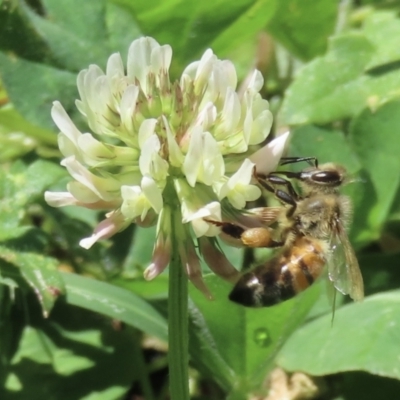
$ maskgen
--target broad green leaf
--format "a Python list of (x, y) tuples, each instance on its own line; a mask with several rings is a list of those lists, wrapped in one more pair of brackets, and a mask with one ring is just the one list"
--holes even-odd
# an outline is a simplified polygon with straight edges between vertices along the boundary
[(228, 300), (228, 295), (232, 287), (215, 276), (207, 276), (205, 281), (215, 299), (211, 301), (207, 299), (197, 290), (191, 290), (191, 295), (194, 305), (191, 310), (192, 324), (190, 351), (193, 357), (205, 370), (225, 387), (231, 384), (231, 390), (247, 390), (259, 387), (265, 378), (267, 372), (271, 367), (277, 352), (285, 341), (297, 326), (301, 323), (319, 295), (319, 286), (315, 285), (304, 293), (292, 299), (274, 307), (255, 309), (249, 309), (233, 303)]
[(365, 82), (358, 82), (357, 80), (364, 70), (365, 66), (371, 58), (373, 53), (373, 46), (365, 37), (359, 34), (349, 34), (331, 38), (327, 55), (315, 59), (303, 68), (287, 91), (282, 111), (285, 119), (289, 124), (322, 123), (354, 114), (360, 107), (364, 106), (365, 95), (363, 96)]
[(147, 300), (166, 300), (168, 297), (168, 276), (163, 274), (159, 276), (155, 279), (150, 281), (145, 280), (143, 277), (134, 279), (127, 279), (119, 277), (111, 280), (110, 283), (118, 286), (128, 290), (142, 297)]
[[(345, 166), (347, 170), (350, 174), (355, 174), (359, 172), (362, 166), (344, 133), (337, 129), (318, 127), (314, 125), (306, 125), (292, 130), (289, 151), (291, 156), (312, 156), (317, 157), (319, 164), (333, 162)], [(308, 166), (305, 162), (295, 168), (305, 168)]]
[[(276, 8), (280, 1), (272, 0), (260, 0), (250, 4), (236, 16), (235, 21), (225, 26), (225, 29), (211, 42), (210, 46), (218, 55), (223, 56), (231, 53), (243, 44), (243, 43), (254, 42), (257, 34), (263, 30), (274, 14), (276, 15)], [(230, 9), (233, 2), (229, 2), (229, 7)], [(225, 2), (224, 6), (226, 9), (228, 2)], [(214, 5), (216, 2), (210, 2), (210, 5)], [(212, 11), (207, 8), (204, 12)], [(199, 29), (199, 35), (202, 33)], [(235, 1), (235, 5), (239, 4)], [(211, 20), (207, 17), (207, 21)]]
[(350, 133), (350, 138), (352, 146), (367, 174), (367, 178), (372, 184), (374, 191), (364, 198), (365, 208), (369, 209), (368, 215), (364, 217), (375, 237), (378, 237), (383, 225), (387, 218), (399, 187), (400, 183), (400, 177), (398, 173), (400, 169), (400, 116), (399, 112), (400, 108), (400, 101), (394, 101), (386, 104), (374, 112), (369, 110), (365, 110), (358, 116), (354, 120), (351, 126)]
[(29, 165), (27, 169), (24, 177), (25, 181), (22, 188), (31, 198), (34, 196), (42, 196), (45, 189), (53, 183), (62, 177), (66, 175), (65, 169), (54, 163), (42, 160), (40, 159)]
[(27, 211), (26, 206), (36, 200), (38, 196), (42, 197), (42, 193), (45, 188), (65, 174), (64, 170), (60, 167), (53, 163), (41, 160), (39, 160), (27, 166), (21, 162), (14, 163), (8, 173), (0, 172), (0, 241), (15, 238), (26, 233), (32, 227), (19, 225), (26, 215)]
[(136, 21), (135, 15), (130, 14), (125, 7), (121, 7), (111, 1), (107, 1), (106, 3), (105, 22), (108, 33), (108, 39), (110, 48), (120, 53), (123, 60), (127, 59), (128, 50), (131, 43), (134, 39), (143, 35)]
[[(38, 43), (35, 48), (39, 45), (44, 48), (42, 58), (20, 52), (23, 58), (61, 66), (65, 69), (76, 72), (92, 63), (97, 63), (104, 67), (108, 57), (113, 51), (124, 50), (125, 56), (127, 51), (122, 46), (128, 46), (133, 39), (141, 35), (135, 24), (134, 18), (118, 6), (114, 4), (110, 4), (105, 0), (88, 0), (83, 3), (75, 0), (46, 0), (41, 3), (43, 10), (39, 14), (37, 9), (32, 8), (22, 2), (16, 3), (17, 7), (4, 14), (4, 18), (7, 22), (11, 31), (22, 26)], [(18, 51), (18, 44), (4, 32), (4, 47), (9, 46)], [(30, 39), (27, 32), (23, 31), (25, 44)], [(19, 15), (19, 19), (14, 17)]]
[(397, 326), (400, 319), (400, 291), (396, 290), (375, 295), (369, 297), (361, 304), (352, 303), (337, 310), (333, 326), (331, 326), (330, 316), (321, 317), (307, 324), (295, 332), (283, 348), (277, 359), (278, 365), (289, 371), (302, 371), (316, 376), (331, 374), (346, 371), (365, 371), (373, 374), (400, 379), (398, 343), (400, 339), (400, 331)]
[(109, 320), (103, 319), (97, 315), (81, 309), (60, 303), (55, 309), (50, 319), (43, 320), (30, 308), (30, 324), (25, 327), (19, 346), (6, 373), (5, 381), (0, 390), (0, 398), (24, 399), (28, 398), (53, 400), (86, 399), (114, 399), (121, 398), (127, 393), (133, 382), (137, 382), (140, 375), (146, 372), (139, 370), (142, 366), (137, 357), (137, 337), (131, 329), (115, 330)]
[(375, 46), (363, 33), (349, 33), (331, 38), (327, 55), (315, 59), (302, 69), (288, 90), (282, 109), (283, 116), (287, 123), (294, 124), (317, 123), (321, 124), (353, 116), (369, 105), (373, 107), (400, 95), (400, 69), (395, 69), (378, 74), (369, 74), (364, 71), (375, 55)]
[(65, 290), (63, 279), (57, 269), (57, 260), (34, 253), (22, 252), (18, 252), (10, 249), (4, 246), (0, 246), (0, 259), (7, 263), (19, 268), (21, 274), (28, 283), (34, 290), (41, 304), (44, 317), (48, 316), (56, 300)]
[(52, 103), (56, 100), (60, 100), (67, 111), (74, 111), (73, 100), (77, 97), (76, 80), (76, 74), (75, 74), (42, 64), (36, 63), (19, 58), (12, 55), (0, 52), (0, 71), (4, 85), (15, 107), (27, 120), (35, 125), (49, 129), (55, 129), (51, 120), (50, 113)]
[(25, 14), (19, 6), (21, 2), (13, 1), (3, 1), (0, 10), (0, 49), (6, 52), (12, 52), (17, 55), (32, 61), (39, 61), (47, 58), (49, 54), (46, 46), (29, 22)]
[(142, 331), (155, 336), (163, 340), (167, 341), (167, 324), (165, 319), (147, 302), (138, 296), (124, 289), (102, 282), (96, 280), (73, 274), (63, 274), (62, 275), (66, 285), (67, 301), (70, 304), (76, 305), (83, 308), (100, 313), (114, 319), (120, 320)]
[[(313, 0), (281, 0), (277, 2), (278, 6), (273, 17), (269, 23), (267, 28), (270, 33), (289, 50), (299, 58), (307, 60), (323, 52), (326, 48), (328, 38), (333, 32), (337, 16), (338, 5), (336, 1), (330, 0), (315, 1)], [(318, 18), (314, 17), (318, 14)]]
[(3, 172), (0, 178), (0, 195), (3, 201), (13, 201), (13, 206), (21, 208), (38, 197), (42, 195), (44, 189), (65, 175), (65, 169), (54, 163), (39, 159), (28, 165), (21, 161), (17, 161), (12, 164), (7, 174)]
[(17, 186), (14, 181), (13, 176), (0, 169), (0, 241), (16, 237), (23, 234), (26, 230), (25, 226), (20, 228), (19, 223), (23, 217), (23, 213), (21, 213), (21, 209), (25, 203), (26, 199), (24, 195), (20, 196), (19, 201), (14, 197), (18, 196), (17, 191)]
[(24, 215), (19, 208), (13, 208), (10, 201), (5, 200), (0, 202), (0, 242), (17, 238), (22, 236), (30, 230), (30, 226), (19, 226), (20, 221)]
[[(179, 60), (180, 68), (195, 57), (199, 57), (206, 48), (211, 46), (218, 54), (227, 54), (257, 34), (264, 27), (271, 17), (276, 5), (276, 0), (262, 0), (258, 1), (244, 0), (233, 2), (226, 0), (213, 1), (209, 0), (199, 2), (180, 0), (158, 1), (149, 6), (148, 2), (141, 0), (113, 0), (116, 4), (120, 4), (130, 10), (136, 18), (142, 32), (147, 35), (154, 37), (163, 44), (169, 43), (174, 48), (174, 56)], [(170, 29), (159, 29), (167, 25)]]
[(24, 9), (30, 21), (51, 51), (52, 55), (58, 64), (63, 66), (66, 70), (78, 72), (84, 65), (88, 65), (92, 63), (100, 63), (104, 65), (110, 53), (110, 49), (104, 45), (107, 41), (107, 32), (105, 22), (105, 0), (79, 2), (78, 0), (44, 0), (43, 4), (46, 14), (45, 18), (32, 11), (26, 6)]
[[(0, 72), (9, 97), (19, 112), (29, 121), (41, 127), (54, 129), (50, 116), (51, 103), (58, 99), (73, 118), (78, 120), (81, 118), (74, 106), (74, 100), (77, 96), (76, 81), (77, 72), (95, 62), (104, 68), (108, 58), (114, 51), (122, 51), (126, 56), (128, 44), (140, 34), (132, 18), (116, 5), (108, 5), (105, 0), (88, 0), (83, 3), (75, 0), (47, 0), (40, 3), (43, 8), (41, 16), (22, 2), (15, 3), (16, 9), (5, 13), (4, 18), (10, 31), (19, 32), (21, 21), (24, 22), (22, 35), (24, 39), (23, 43), (28, 44), (28, 33), (42, 45), (31, 47), (39, 52), (28, 54), (23, 50), (19, 51), (19, 43), (9, 40), (13, 53), (0, 53)], [(0, 27), (0, 46), (2, 33), (9, 39), (9, 34)], [(18, 14), (20, 18), (13, 18), (14, 13)], [(15, 57), (16, 53), (24, 58)]]
[(366, 69), (370, 70), (374, 68), (383, 66), (395, 62), (400, 62), (400, 50), (398, 44), (398, 38), (400, 34), (400, 19), (398, 18), (398, 14), (392, 11), (379, 11), (377, 12), (373, 12), (365, 19), (363, 26), (363, 31), (368, 39), (375, 47), (374, 55), (366, 67)]

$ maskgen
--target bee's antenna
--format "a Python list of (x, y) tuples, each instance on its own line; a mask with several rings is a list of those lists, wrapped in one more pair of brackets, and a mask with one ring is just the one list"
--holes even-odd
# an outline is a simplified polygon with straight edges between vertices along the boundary
[(279, 164), (281, 165), (294, 164), (292, 163), (306, 162), (310, 165), (316, 168), (318, 168), (318, 161), (316, 157), (282, 157)]

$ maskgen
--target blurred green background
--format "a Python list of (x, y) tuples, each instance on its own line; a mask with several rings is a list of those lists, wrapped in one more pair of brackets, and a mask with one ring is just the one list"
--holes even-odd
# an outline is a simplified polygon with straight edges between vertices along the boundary
[[(43, 201), (43, 190), (63, 188), (70, 178), (60, 165), (56, 128), (50, 117), (51, 102), (59, 100), (81, 130), (87, 129), (75, 106), (77, 72), (94, 63), (104, 69), (109, 54), (119, 51), (125, 60), (130, 42), (145, 34), (174, 49), (171, 79), (177, 79), (185, 66), (211, 47), (218, 57), (232, 60), (242, 81), (255, 66), (264, 74), (263, 96), (268, 99), (276, 119), (270, 138), (289, 127), (293, 131), (288, 156), (317, 156), (320, 162), (335, 162), (345, 166), (356, 181), (344, 189), (354, 203), (354, 218), (350, 234), (364, 276), (367, 299), (360, 305), (339, 298), (335, 319), (331, 327), (331, 310), (323, 280), (292, 300), (268, 309), (246, 310), (226, 300), (231, 287), (209, 273), (205, 278), (215, 298), (211, 303), (195, 290), (191, 290), (190, 310), (190, 387), (192, 399), (288, 399), (375, 400), (400, 398), (400, 143), (400, 2), (387, 0), (342, 1), (324, 0), (204, 0), (84, 0), (3, 0), (0, 4), (0, 396), (4, 400), (144, 399), (168, 399), (167, 345), (167, 274), (147, 283), (141, 275), (150, 260), (154, 239), (154, 229), (130, 228), (86, 252), (77, 245), (82, 237), (88, 236), (101, 217), (95, 212), (71, 207), (54, 210)], [(244, 258), (241, 250), (229, 249), (228, 256), (239, 269)], [(276, 393), (266, 397), (267, 375), (278, 365), (286, 374), (275, 369), (270, 382)], [(254, 260), (265, 260), (268, 251), (255, 252)]]

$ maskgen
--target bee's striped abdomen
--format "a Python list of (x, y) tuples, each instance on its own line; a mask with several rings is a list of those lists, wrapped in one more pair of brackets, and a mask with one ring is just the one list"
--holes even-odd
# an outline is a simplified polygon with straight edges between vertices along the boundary
[(236, 284), (230, 295), (231, 300), (249, 307), (256, 307), (271, 306), (291, 298), (306, 289), (319, 277), (326, 262), (324, 255), (324, 245), (322, 241), (302, 236), (296, 239), (294, 243), (283, 251), (283, 253), (273, 258), (266, 263), (243, 275)]

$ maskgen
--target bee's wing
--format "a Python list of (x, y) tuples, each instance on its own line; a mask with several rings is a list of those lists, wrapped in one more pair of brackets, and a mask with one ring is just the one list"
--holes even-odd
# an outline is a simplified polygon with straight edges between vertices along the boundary
[(337, 290), (344, 294), (349, 294), (352, 299), (356, 301), (361, 301), (364, 296), (364, 291), (363, 280), (357, 259), (353, 249), (343, 226), (339, 225), (337, 231), (332, 237), (330, 242), (331, 248), (331, 253), (328, 260), (329, 277)]
[(257, 214), (262, 222), (267, 225), (270, 225), (277, 221), (280, 216), (284, 210), (284, 208), (282, 207), (260, 207), (262, 208), (253, 209), (257, 211)]
[(349, 294), (349, 281), (347, 276), (346, 267), (346, 258), (343, 245), (341, 244), (337, 235), (333, 234), (330, 240), (330, 252), (327, 263), (328, 267), (329, 278), (332, 282), (335, 288), (344, 294)]

